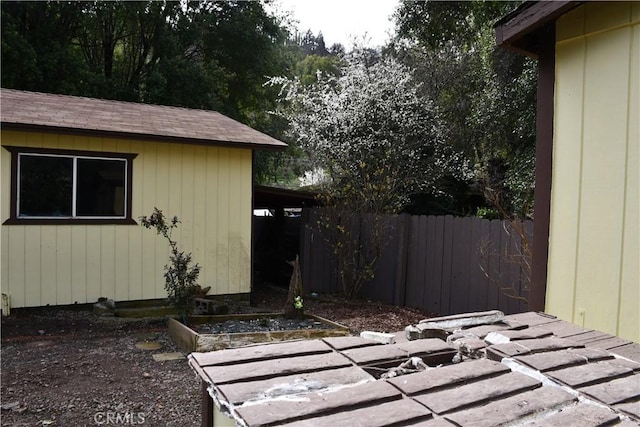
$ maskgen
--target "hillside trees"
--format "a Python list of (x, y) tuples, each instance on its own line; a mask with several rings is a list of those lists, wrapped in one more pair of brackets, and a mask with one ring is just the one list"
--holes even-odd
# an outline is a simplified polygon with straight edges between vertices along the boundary
[(448, 144), (462, 152), (473, 168), (473, 181), (467, 183), (467, 191), (474, 186), (479, 186), (490, 204), (499, 206), (505, 216), (532, 217), (534, 163), (536, 70), (534, 62), (506, 51), (496, 49), (493, 34), (493, 22), (514, 8), (515, 3), (490, 1), (446, 2), (402, 0), (395, 14), (396, 26), (396, 37), (389, 49), (403, 62), (416, 67), (418, 77), (427, 96), (433, 99), (439, 108), (447, 130), (445, 137)]
[(78, 93), (87, 70), (81, 53), (73, 43), (74, 36), (77, 32), (82, 13), (81, 3), (62, 3), (52, 2), (48, 4), (41, 2), (4, 2), (0, 3), (2, 18), (2, 30), (1, 45), (2, 49), (1, 74), (2, 87), (50, 92), (54, 87), (64, 93)]

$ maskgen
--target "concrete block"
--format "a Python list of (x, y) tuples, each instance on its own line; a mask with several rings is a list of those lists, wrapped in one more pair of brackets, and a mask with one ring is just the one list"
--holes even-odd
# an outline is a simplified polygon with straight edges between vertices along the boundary
[(420, 324), (428, 324), (435, 328), (450, 330), (452, 330), (481, 325), (491, 324), (504, 321), (505, 316), (503, 312), (496, 310), (491, 310), (491, 311), (468, 313), (427, 319), (420, 321)]
[(415, 340), (422, 339), (437, 338), (443, 340), (447, 340), (448, 332), (441, 328), (431, 326), (433, 325), (422, 323), (418, 323), (420, 324), (407, 326), (405, 329), (405, 333), (408, 340)]
[(385, 344), (395, 344), (395, 335), (387, 333), (374, 332), (370, 331), (363, 331), (359, 334), (361, 338), (367, 339), (379, 342)]

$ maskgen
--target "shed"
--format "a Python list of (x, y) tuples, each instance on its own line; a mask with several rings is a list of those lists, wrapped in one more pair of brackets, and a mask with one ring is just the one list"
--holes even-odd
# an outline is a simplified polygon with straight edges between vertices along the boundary
[(2, 147), (1, 152), (1, 257), (0, 289), (10, 297), (12, 307), (25, 307), (95, 302), (101, 296), (119, 301), (165, 298), (163, 267), (169, 260), (169, 246), (154, 232), (137, 225), (137, 219), (157, 207), (169, 216), (177, 216), (181, 222), (173, 235), (182, 249), (193, 254), (193, 260), (201, 265), (200, 284), (211, 287), (211, 294), (248, 296), (251, 289), (252, 243), (253, 149), (284, 149), (286, 144), (216, 112), (173, 107), (2, 89), (1, 94)]
[(533, 275), (531, 289), (530, 308), (544, 311), (579, 325), (600, 330), (636, 341), (640, 341), (640, 227), (640, 171), (639, 167), (640, 121), (640, 2), (528, 1), (498, 21), (495, 28), (497, 44), (537, 58), (539, 63)]

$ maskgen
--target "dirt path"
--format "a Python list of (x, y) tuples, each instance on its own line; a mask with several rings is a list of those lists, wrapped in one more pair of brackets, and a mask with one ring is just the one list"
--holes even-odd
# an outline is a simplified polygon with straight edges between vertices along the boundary
[[(2, 344), (2, 426), (77, 426), (106, 424), (107, 417), (128, 416), (152, 426), (198, 426), (200, 422), (199, 405), (199, 384), (185, 360), (156, 362), (151, 354), (178, 351), (164, 333), (164, 328), (158, 329), (141, 328), (137, 331), (121, 331), (108, 334), (100, 333), (93, 337), (60, 334), (10, 339)], [(161, 348), (153, 351), (137, 348), (136, 343), (146, 341), (160, 344)], [(7, 411), (3, 407), (18, 404)]]

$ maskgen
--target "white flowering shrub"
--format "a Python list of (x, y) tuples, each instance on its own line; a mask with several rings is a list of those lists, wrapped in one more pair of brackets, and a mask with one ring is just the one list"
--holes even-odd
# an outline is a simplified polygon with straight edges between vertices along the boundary
[(290, 126), (289, 133), (305, 152), (314, 167), (325, 171), (332, 198), (349, 200), (349, 205), (361, 212), (373, 213), (396, 212), (406, 203), (409, 195), (422, 191), (435, 191), (434, 184), (444, 174), (461, 174), (466, 169), (462, 157), (443, 143), (442, 125), (433, 102), (420, 95), (419, 86), (414, 79), (412, 70), (392, 58), (380, 58), (366, 50), (358, 50), (343, 59), (344, 65), (339, 76), (319, 74), (315, 85), (303, 85), (296, 79), (272, 78), (270, 84), (282, 85), (280, 98), (284, 107), (278, 112), (288, 119)]
[[(343, 67), (338, 74), (326, 75), (318, 72), (316, 84), (303, 84), (297, 79), (272, 78), (268, 84), (281, 86), (280, 99), (282, 108), (277, 112), (289, 120), (289, 134), (304, 151), (314, 169), (324, 171), (322, 198), (326, 208), (317, 227), (334, 252), (345, 295), (355, 297), (359, 290), (375, 275), (375, 266), (385, 244), (388, 228), (383, 214), (396, 213), (406, 204), (410, 195), (423, 191), (437, 191), (435, 184), (444, 174), (457, 175), (464, 174), (467, 168), (461, 156), (444, 143), (442, 126), (436, 107), (432, 101), (423, 97), (410, 68), (389, 57), (380, 57), (375, 51), (360, 49), (343, 58)], [(363, 214), (367, 216), (366, 239), (361, 224)]]

